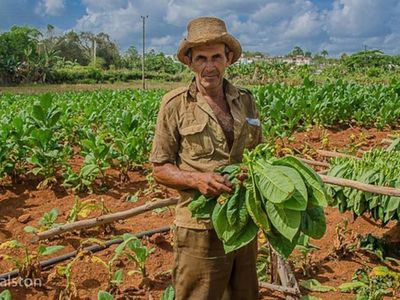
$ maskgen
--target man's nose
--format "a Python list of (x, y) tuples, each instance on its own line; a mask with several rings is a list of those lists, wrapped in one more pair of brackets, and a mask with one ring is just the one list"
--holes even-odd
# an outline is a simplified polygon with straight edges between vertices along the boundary
[(205, 68), (208, 69), (214, 69), (215, 67), (215, 62), (211, 59), (206, 61), (205, 62)]

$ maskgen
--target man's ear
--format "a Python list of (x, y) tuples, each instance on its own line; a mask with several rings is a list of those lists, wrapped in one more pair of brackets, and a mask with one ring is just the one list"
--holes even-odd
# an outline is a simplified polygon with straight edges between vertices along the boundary
[(190, 67), (191, 63), (191, 58), (190, 57), (185, 55), (184, 58), (184, 63)]
[(232, 64), (233, 59), (233, 55), (234, 55), (233, 51), (230, 51), (228, 54), (227, 59), (228, 57), (228, 66)]

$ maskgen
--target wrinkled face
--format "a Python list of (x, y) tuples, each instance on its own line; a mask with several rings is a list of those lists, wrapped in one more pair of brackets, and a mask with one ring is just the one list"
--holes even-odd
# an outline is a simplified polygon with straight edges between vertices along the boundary
[(227, 55), (225, 52), (225, 45), (222, 43), (218, 43), (216, 44), (206, 45), (195, 47), (191, 49), (191, 59), (186, 56), (188, 64), (191, 69), (195, 74), (198, 83), (199, 83), (206, 89), (212, 89), (222, 85), (224, 73), (226, 68), (231, 64), (233, 53), (229, 52)]

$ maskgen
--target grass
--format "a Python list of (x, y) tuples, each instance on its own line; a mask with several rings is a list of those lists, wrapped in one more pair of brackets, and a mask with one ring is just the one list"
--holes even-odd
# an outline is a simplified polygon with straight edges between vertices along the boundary
[[(48, 92), (56, 92), (79, 91), (106, 90), (129, 89), (137, 89), (142, 88), (142, 81), (131, 81), (129, 82), (103, 83), (95, 84), (25, 84), (14, 86), (0, 86), (0, 93), (25, 94), (27, 95), (32, 94), (36, 94)], [(187, 85), (187, 82), (170, 82), (152, 81), (148, 80), (146, 83), (146, 88), (153, 89), (163, 89), (169, 91), (173, 89), (178, 87)]]

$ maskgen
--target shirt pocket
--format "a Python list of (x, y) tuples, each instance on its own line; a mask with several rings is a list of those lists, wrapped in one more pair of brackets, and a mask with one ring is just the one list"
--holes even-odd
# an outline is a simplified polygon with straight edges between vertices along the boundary
[(246, 121), (246, 126), (245, 124), (246, 132), (246, 137), (245, 148), (250, 149), (252, 149), (256, 147), (260, 141), (261, 127), (259, 123), (251, 122)]
[(183, 128), (179, 131), (182, 137), (182, 152), (191, 158), (195, 159), (211, 155), (214, 151), (214, 145), (213, 145), (208, 126), (207, 127), (207, 122), (203, 122), (205, 123), (191, 125)]

